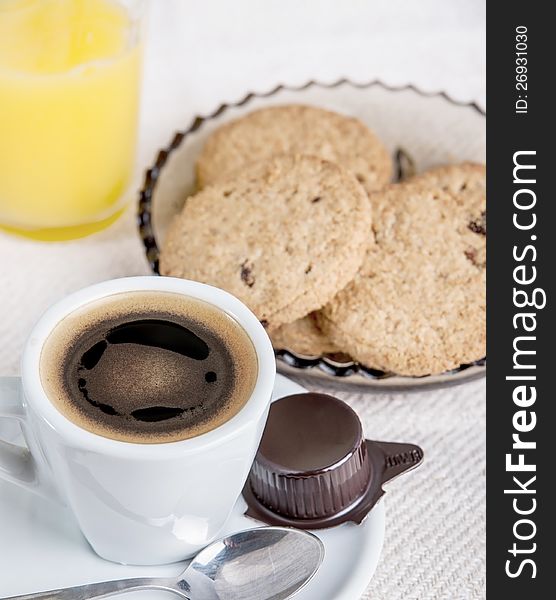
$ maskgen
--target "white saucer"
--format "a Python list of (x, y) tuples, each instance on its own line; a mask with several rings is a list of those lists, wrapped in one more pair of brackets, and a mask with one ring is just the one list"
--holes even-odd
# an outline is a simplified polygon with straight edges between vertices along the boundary
[[(157, 567), (137, 567), (117, 565), (99, 558), (91, 549), (79, 531), (71, 513), (59, 506), (5, 482), (0, 482), (0, 597), (33, 592), (97, 581), (140, 576), (167, 576), (181, 573), (184, 564), (176, 564)], [(365, 589), (377, 566), (384, 539), (385, 515), (383, 502), (379, 502), (361, 525), (348, 523), (335, 528), (315, 532), (324, 543), (326, 552), (323, 564), (309, 584), (295, 596), (296, 600), (358, 600)], [(240, 497), (222, 535), (235, 531), (261, 526), (260, 522), (244, 516), (245, 503)], [(274, 399), (306, 390), (278, 374), (274, 392)], [(153, 591), (123, 593), (117, 597), (123, 600), (171, 600), (171, 594)], [(0, 426), (0, 437), (6, 438), (4, 426)]]

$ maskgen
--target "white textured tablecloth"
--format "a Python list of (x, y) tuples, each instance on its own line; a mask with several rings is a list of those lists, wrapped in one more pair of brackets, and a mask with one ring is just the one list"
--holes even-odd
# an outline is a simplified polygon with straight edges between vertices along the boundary
[[(223, 101), (237, 99), (250, 90), (264, 91), (281, 82), (299, 84), (311, 78), (329, 82), (345, 75), (359, 82), (379, 78), (391, 84), (412, 83), (425, 90), (444, 90), (456, 99), (485, 105), (484, 0), (363, 1), (236, 0), (232, 1), (155, 0), (150, 6), (149, 39), (146, 58), (138, 171), (150, 163), (157, 149), (168, 141), (173, 131), (187, 124), (195, 113), (208, 113)], [(422, 468), (388, 485), (386, 542), (380, 565), (364, 597), (379, 600), (471, 600), (485, 598), (485, 381), (445, 390), (410, 395), (394, 394), (388, 396), (347, 391), (335, 393), (350, 403), (361, 416), (368, 438), (416, 442), (424, 447), (426, 458)], [(148, 273), (130, 210), (114, 227), (94, 237), (66, 244), (40, 244), (0, 235), (0, 375), (17, 373), (22, 344), (34, 321), (47, 306), (74, 289), (108, 278)], [(299, 382), (316, 390), (310, 378)]]

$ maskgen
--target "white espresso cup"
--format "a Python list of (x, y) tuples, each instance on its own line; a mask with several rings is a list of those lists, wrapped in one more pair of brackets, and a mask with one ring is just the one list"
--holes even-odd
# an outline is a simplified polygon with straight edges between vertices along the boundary
[[(147, 276), (111, 280), (91, 286), (68, 296), (49, 309), (36, 324), (26, 344), (22, 360), (21, 378), (0, 378), (0, 417), (14, 418), (20, 423), (27, 449), (0, 440), (0, 477), (42, 494), (62, 501), (72, 510), (83, 533), (97, 554), (106, 559), (120, 563), (148, 565), (175, 562), (191, 556), (218, 537), (245, 483), (262, 435), (268, 413), (275, 376), (275, 358), (270, 341), (259, 321), (245, 305), (225, 291), (199, 283), (175, 278)], [(169, 443), (141, 444), (113, 440), (90, 432), (78, 426), (60, 413), (44, 391), (39, 372), (41, 351), (50, 333), (63, 318), (87, 304), (114, 294), (153, 291), (176, 293), (207, 302), (227, 313), (239, 323), (253, 343), (258, 361), (256, 383), (248, 400), (240, 411), (223, 424), (196, 437)]]

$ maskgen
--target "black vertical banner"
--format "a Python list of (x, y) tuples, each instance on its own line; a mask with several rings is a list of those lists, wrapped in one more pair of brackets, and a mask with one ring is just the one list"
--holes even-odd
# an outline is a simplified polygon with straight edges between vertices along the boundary
[(538, 599), (555, 596), (552, 580), (556, 572), (553, 515), (556, 511), (556, 461), (552, 461), (549, 444), (556, 439), (555, 405), (556, 397), (556, 333), (553, 314), (556, 271), (556, 165), (553, 138), (556, 134), (554, 103), (554, 42), (556, 36), (549, 13), (550, 3), (517, 1), (491, 2), (487, 4), (487, 153), (488, 259), (487, 277), (488, 317), (487, 434), (487, 596), (494, 599)]

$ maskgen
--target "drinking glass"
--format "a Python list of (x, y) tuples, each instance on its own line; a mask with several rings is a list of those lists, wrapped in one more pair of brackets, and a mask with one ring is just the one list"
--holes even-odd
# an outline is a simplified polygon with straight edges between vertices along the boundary
[(101, 229), (113, 222), (125, 208), (124, 197), (134, 169), (142, 57), (144, 0), (0, 0), (0, 228), (37, 239), (58, 240), (80, 237)]

